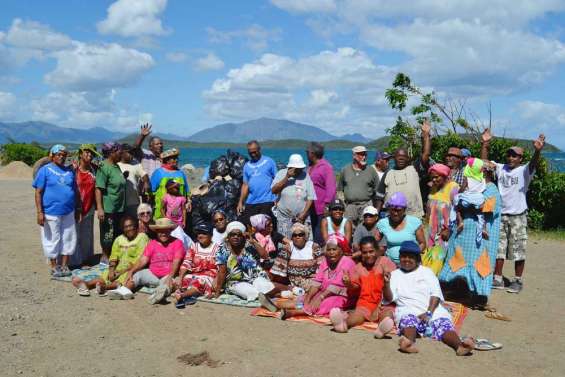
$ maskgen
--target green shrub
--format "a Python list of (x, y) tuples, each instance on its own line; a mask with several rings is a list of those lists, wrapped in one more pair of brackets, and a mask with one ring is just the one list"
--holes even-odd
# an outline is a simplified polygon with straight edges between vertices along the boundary
[(9, 143), (2, 146), (0, 150), (2, 155), (1, 156), (2, 164), (7, 164), (13, 161), (21, 161), (31, 166), (39, 159), (48, 155), (48, 151), (39, 145), (35, 143), (28, 144), (24, 143)]

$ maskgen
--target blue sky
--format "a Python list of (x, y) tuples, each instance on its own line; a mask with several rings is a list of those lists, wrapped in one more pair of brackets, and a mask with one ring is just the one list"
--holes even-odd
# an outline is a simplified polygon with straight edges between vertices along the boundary
[(383, 95), (397, 72), (406, 72), (419, 86), (436, 92), (442, 100), (465, 101), (469, 113), (473, 113), (480, 123), (487, 121), (487, 104), (492, 104), (495, 133), (531, 138), (544, 131), (549, 141), (565, 149), (565, 49), (565, 2), (556, 0), (521, 1), (507, 0), (462, 0), (455, 2), (439, 0), (404, 2), (391, 1), (301, 0), (241, 1), (122, 0), (112, 1), (3, 1), (0, 17), (0, 121), (41, 120), (68, 127), (86, 128), (96, 126), (133, 132), (141, 122), (151, 121), (157, 131), (187, 135), (222, 122), (236, 122), (266, 116), (313, 124), (337, 135), (358, 131), (368, 137), (382, 136), (398, 115), (388, 107)]

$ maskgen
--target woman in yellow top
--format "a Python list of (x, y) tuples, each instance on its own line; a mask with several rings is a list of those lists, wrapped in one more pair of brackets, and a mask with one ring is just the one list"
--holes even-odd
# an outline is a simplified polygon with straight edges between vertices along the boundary
[[(75, 276), (72, 281), (77, 290), (78, 294), (82, 296), (90, 296), (90, 290), (95, 288), (100, 295), (104, 295), (107, 289), (115, 290), (122, 287), (127, 277), (127, 273), (136, 263), (143, 253), (149, 239), (145, 233), (138, 233), (138, 220), (126, 214), (122, 220), (121, 227), (124, 233), (116, 238), (112, 245), (112, 249), (109, 261), (109, 268), (98, 278), (87, 281), (85, 281)], [(130, 291), (128, 295), (122, 294), (110, 297), (112, 298), (128, 298), (133, 297)]]

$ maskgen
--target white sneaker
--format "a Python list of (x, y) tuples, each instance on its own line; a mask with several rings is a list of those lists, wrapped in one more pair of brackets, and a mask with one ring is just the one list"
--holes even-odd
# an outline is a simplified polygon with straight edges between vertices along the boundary
[(156, 288), (154, 293), (150, 295), (149, 299), (148, 297), (148, 302), (152, 305), (159, 303), (165, 299), (170, 293), (169, 288), (167, 285), (161, 284)]
[(126, 300), (133, 299), (134, 296), (132, 291), (126, 287), (125, 286), (121, 286), (116, 289), (108, 291), (108, 296), (110, 300)]

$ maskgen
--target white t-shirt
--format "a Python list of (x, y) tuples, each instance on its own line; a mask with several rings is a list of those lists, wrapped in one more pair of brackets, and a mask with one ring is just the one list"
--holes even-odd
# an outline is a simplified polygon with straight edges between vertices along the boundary
[(291, 254), (290, 259), (295, 260), (312, 260), (313, 258), (313, 243), (312, 241), (308, 241), (302, 249), (297, 249), (292, 243), (291, 247)]
[[(390, 287), (393, 297), (392, 301), (396, 303), (395, 319), (398, 325), (401, 318), (406, 315), (411, 314), (417, 316), (426, 312), (429, 306), (431, 296), (438, 297), (440, 302), (444, 301), (439, 282), (432, 270), (427, 267), (421, 266), (412, 271), (407, 273), (398, 268), (391, 272)], [(432, 316), (431, 320), (435, 320), (439, 318), (446, 318), (451, 319), (449, 312), (440, 304), (435, 310)]]
[(138, 189), (139, 182), (143, 176), (147, 175), (143, 168), (141, 164), (135, 164), (135, 165), (119, 162), (118, 161), (118, 165), (122, 173), (128, 172), (126, 184), (126, 206), (138, 205), (140, 202), (137, 187)]
[(498, 187), (502, 200), (502, 214), (513, 215), (523, 214), (528, 208), (527, 206), (526, 195), (530, 184), (535, 173), (535, 170), (530, 174), (529, 164), (522, 165), (511, 170), (506, 164), (502, 164), (496, 163), (496, 172), (498, 179)]
[(181, 226), (177, 226), (171, 233), (172, 236), (177, 239), (182, 241), (185, 251), (189, 250), (193, 243), (192, 239), (186, 234)]
[(218, 232), (214, 227), (213, 232), (212, 241), (215, 243), (222, 245), (224, 242), (225, 238), (227, 234), (227, 230), (222, 233)]

